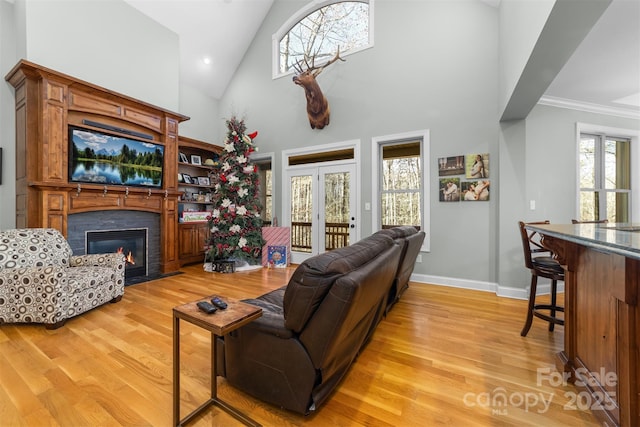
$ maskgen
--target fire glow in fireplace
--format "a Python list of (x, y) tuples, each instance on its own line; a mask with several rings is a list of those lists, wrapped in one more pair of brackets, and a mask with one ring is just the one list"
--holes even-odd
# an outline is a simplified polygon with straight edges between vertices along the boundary
[(86, 231), (86, 254), (110, 253), (117, 252), (123, 253), (127, 259), (125, 274), (125, 279), (128, 285), (133, 277), (148, 276), (147, 265), (147, 237), (148, 229), (143, 228), (139, 229), (110, 230), (106, 231)]

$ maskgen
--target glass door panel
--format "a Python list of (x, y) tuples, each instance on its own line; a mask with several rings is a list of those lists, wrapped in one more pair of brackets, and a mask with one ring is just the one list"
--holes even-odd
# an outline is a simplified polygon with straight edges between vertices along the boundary
[(324, 250), (326, 251), (348, 246), (350, 243), (350, 228), (355, 228), (355, 224), (351, 224), (350, 209), (350, 172), (325, 173), (324, 176)]
[(351, 164), (346, 165), (326, 166), (299, 169), (288, 172), (289, 188), (289, 193), (285, 199), (288, 206), (289, 215), (288, 219), (291, 230), (291, 239), (292, 263), (299, 263), (311, 256), (331, 250), (346, 246), (357, 240), (357, 232), (355, 212), (355, 198), (353, 192), (356, 187), (355, 180), (355, 166)]
[(291, 200), (290, 207), (291, 229), (291, 250), (306, 253), (312, 253), (313, 242), (312, 223), (314, 203), (313, 202), (313, 175), (306, 175), (292, 176), (290, 182), (290, 194)]

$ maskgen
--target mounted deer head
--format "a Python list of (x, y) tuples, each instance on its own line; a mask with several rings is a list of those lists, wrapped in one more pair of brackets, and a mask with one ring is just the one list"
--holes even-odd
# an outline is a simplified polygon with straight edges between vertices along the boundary
[(328, 125), (330, 120), (330, 111), (328, 102), (317, 83), (316, 78), (326, 67), (338, 60), (346, 61), (340, 57), (339, 48), (335, 57), (323, 65), (318, 67), (315, 66), (315, 54), (311, 59), (310, 65), (305, 55), (304, 63), (306, 70), (302, 69), (301, 61), (297, 62), (293, 66), (297, 73), (293, 78), (294, 83), (304, 88), (307, 102), (307, 112), (310, 124), (312, 129), (321, 129)]

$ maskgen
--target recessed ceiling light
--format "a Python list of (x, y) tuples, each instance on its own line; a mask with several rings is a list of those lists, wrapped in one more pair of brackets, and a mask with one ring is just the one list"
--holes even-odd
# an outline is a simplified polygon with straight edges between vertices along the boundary
[(209, 65), (210, 65), (212, 61), (210, 57), (206, 56), (202, 58), (202, 60), (204, 64)]

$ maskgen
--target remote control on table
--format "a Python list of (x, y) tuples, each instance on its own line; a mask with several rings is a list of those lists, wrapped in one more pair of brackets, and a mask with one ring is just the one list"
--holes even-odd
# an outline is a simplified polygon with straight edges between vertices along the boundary
[(211, 299), (211, 303), (215, 306), (220, 309), (226, 309), (227, 307), (227, 303), (223, 301), (223, 300), (216, 296)]
[(197, 303), (198, 308), (202, 311), (208, 314), (212, 314), (216, 312), (217, 308), (212, 305), (208, 302), (204, 301), (201, 301)]

